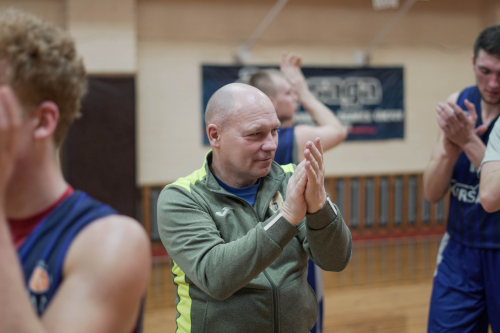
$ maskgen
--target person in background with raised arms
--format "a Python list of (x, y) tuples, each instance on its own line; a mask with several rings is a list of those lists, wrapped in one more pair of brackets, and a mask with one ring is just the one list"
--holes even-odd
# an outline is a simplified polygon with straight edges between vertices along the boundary
[(256, 88), (235, 82), (221, 88), (209, 100), (205, 117), (207, 135), (213, 150), (207, 154), (202, 168), (164, 188), (158, 200), (158, 221), (160, 237), (170, 256), (177, 294), (177, 332), (208, 333), (235, 332), (243, 333), (270, 332), (307, 333), (314, 326), (318, 312), (316, 298), (307, 283), (307, 261), (308, 257), (325, 270), (342, 271), (351, 258), (352, 239), (338, 209), (329, 199), (324, 188), (323, 152), (320, 138), (307, 142), (303, 154), (305, 158), (296, 168), (293, 164), (281, 166), (272, 160), (276, 151), (280, 122), (270, 99)]
[(71, 123), (77, 115), (86, 84), (86, 75), (82, 60), (77, 54), (72, 38), (60, 29), (33, 16), (18, 11), (10, 10), (0, 15), (0, 333), (56, 333), (81, 332), (104, 333), (127, 333), (140, 331), (141, 305), (148, 281), (150, 269), (150, 247), (148, 237), (137, 221), (121, 215), (109, 207), (74, 189), (64, 181), (58, 161), (58, 150)]
[[(250, 84), (265, 93), (272, 101), (281, 124), (278, 134), (279, 138), (275, 156), (275, 160), (278, 164), (299, 163), (304, 159), (303, 151), (307, 142), (320, 136), (325, 151), (333, 148), (345, 140), (347, 136), (347, 129), (342, 125), (333, 112), (315, 97), (310, 90), (301, 69), (302, 58), (294, 53), (288, 55), (283, 51), (280, 67), (281, 71), (273, 69), (261, 70), (253, 74), (250, 80)], [(320, 270), (310, 259), (308, 270), (308, 281), (315, 292), (318, 300), (319, 314), (317, 322), (311, 333), (321, 333), (323, 329), (323, 290)], [(297, 108), (298, 101), (311, 116), (318, 126), (302, 125), (294, 125), (294, 120)]]
[(428, 328), (428, 332), (487, 332), (489, 323), (494, 332), (500, 332), (500, 279), (500, 213), (487, 213), (480, 204), (480, 192), (483, 185), (480, 185), (477, 171), (484, 156), (493, 126), (500, 113), (500, 25), (493, 25), (483, 30), (475, 42), (472, 59), (472, 64), (476, 79), (476, 85), (450, 95), (446, 103), (440, 103), (437, 108), (437, 119), (440, 129), (440, 133), (429, 163), (424, 173), (424, 195), (432, 204), (438, 201), (450, 190), (450, 202), (447, 229), (439, 250), (430, 306)]

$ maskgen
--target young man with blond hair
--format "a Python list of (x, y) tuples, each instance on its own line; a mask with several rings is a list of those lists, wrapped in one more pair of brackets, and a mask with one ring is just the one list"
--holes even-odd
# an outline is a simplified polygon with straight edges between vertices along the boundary
[(22, 12), (10, 10), (0, 16), (0, 333), (49, 333), (59, 332), (128, 333), (141, 329), (137, 324), (140, 318), (142, 301), (148, 281), (150, 266), (149, 241), (141, 226), (130, 218), (120, 215), (111, 208), (74, 189), (64, 181), (58, 161), (58, 150), (71, 123), (77, 115), (86, 84), (86, 75), (82, 60), (77, 56), (73, 39), (59, 28)]

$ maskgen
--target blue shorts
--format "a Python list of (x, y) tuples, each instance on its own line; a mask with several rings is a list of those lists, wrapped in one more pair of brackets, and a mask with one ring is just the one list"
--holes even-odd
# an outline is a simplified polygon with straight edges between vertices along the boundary
[(308, 275), (307, 279), (309, 284), (315, 293), (318, 301), (318, 317), (316, 322), (310, 333), (323, 333), (323, 286), (321, 276), (321, 271), (319, 267), (315, 265), (313, 261), (310, 258), (308, 261)]
[(475, 332), (479, 333), (488, 332), (488, 323), (492, 328), (493, 332), (500, 332), (500, 251), (495, 250), (471, 248), (455, 241), (446, 232), (440, 245), (430, 305), (428, 325), (428, 332), (458, 332), (462, 333)]

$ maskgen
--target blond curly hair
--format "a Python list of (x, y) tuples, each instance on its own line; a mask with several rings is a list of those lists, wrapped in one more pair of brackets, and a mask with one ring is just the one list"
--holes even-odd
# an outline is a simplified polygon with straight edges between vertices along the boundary
[(34, 16), (17, 10), (9, 10), (0, 15), (0, 59), (4, 64), (4, 79), (14, 90), (25, 107), (32, 109), (44, 101), (52, 101), (58, 106), (60, 115), (54, 135), (54, 140), (57, 145), (61, 144), (71, 123), (79, 114), (80, 102), (86, 88), (86, 74), (82, 59), (77, 55), (74, 42), (70, 35), (61, 29)]

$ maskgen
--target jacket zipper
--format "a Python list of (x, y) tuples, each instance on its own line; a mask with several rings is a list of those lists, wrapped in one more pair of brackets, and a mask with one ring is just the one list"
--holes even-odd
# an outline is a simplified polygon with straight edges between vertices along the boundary
[[(263, 273), (269, 281), (271, 285), (273, 296), (273, 309), (274, 331), (275, 333), (279, 333), (279, 304), (277, 288), (273, 281), (264, 269)], [(217, 191), (213, 191), (213, 192), (225, 195), (236, 199), (250, 206), (258, 223), (259, 223), (259, 217), (253, 206), (252, 206), (246, 201), (239, 197), (229, 193), (224, 193)], [(277, 190), (283, 179), (275, 187), (274, 191), (272, 192), (274, 196), (274, 194)], [(269, 200), (273, 197), (271, 196)]]
[(274, 331), (275, 333), (279, 333), (279, 311), (278, 313), (279, 307), (279, 303), (277, 290), (276, 286), (265, 270), (263, 272), (266, 277), (270, 283), (272, 288), (273, 296), (273, 307), (274, 317), (273, 315), (274, 323)]

